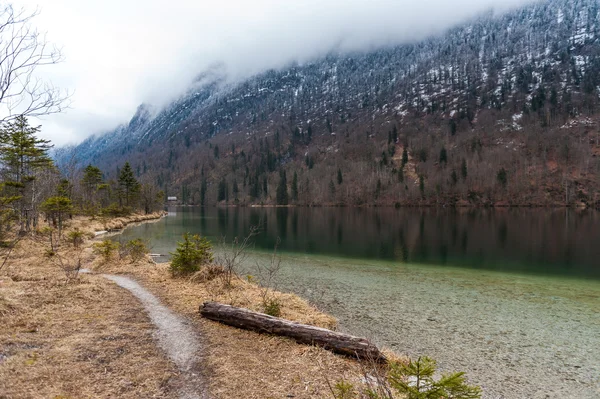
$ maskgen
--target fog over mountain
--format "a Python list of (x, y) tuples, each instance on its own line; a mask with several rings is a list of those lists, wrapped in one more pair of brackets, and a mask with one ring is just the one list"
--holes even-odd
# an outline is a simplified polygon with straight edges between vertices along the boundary
[(68, 113), (43, 118), (44, 135), (59, 145), (78, 142), (91, 134), (106, 131), (128, 120), (140, 103), (149, 103), (160, 108), (185, 92), (198, 74), (213, 66), (230, 80), (239, 80), (272, 68), (281, 68), (294, 61), (302, 63), (332, 51), (368, 51), (379, 47), (411, 42), (442, 33), (449, 28), (490, 10), (499, 13), (532, 1), (518, 0), (434, 0), (418, 2), (405, 0), (343, 1), (325, 1), (282, 2), (274, 0), (260, 0), (252, 2), (228, 0), (218, 2), (177, 0), (167, 3), (157, 0), (147, 0), (143, 4), (116, 0), (96, 1), (58, 0), (44, 4), (37, 0), (19, 0), (15, 4), (31, 9), (40, 8), (40, 15), (33, 21), (40, 30), (48, 32), (48, 40), (63, 47), (66, 59), (63, 64), (41, 71), (40, 77), (51, 80), (54, 84), (74, 92), (72, 108)]

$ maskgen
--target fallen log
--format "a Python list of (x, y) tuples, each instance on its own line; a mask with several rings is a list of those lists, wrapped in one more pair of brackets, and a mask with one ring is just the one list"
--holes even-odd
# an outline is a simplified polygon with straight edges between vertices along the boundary
[(383, 363), (387, 361), (385, 357), (376, 346), (366, 339), (336, 332), (323, 328), (302, 324), (284, 319), (275, 317), (245, 309), (214, 302), (206, 302), (200, 306), (200, 314), (205, 318), (243, 329), (292, 338), (299, 343), (319, 346), (337, 353), (356, 358)]

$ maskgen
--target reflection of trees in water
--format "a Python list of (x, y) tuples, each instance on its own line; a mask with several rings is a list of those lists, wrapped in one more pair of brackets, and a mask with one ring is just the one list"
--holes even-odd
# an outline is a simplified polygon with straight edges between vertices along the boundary
[(256, 237), (256, 247), (271, 250), (279, 236), (282, 240), (281, 249), (285, 251), (398, 261), (403, 262), (443, 264), (481, 268), (538, 272), (571, 273), (600, 276), (600, 272), (594, 266), (600, 256), (600, 247), (590, 242), (600, 235), (600, 215), (593, 211), (509, 209), (468, 209), (464, 210), (414, 209), (300, 208), (246, 208), (210, 209), (201, 212), (201, 227), (213, 236), (239, 237), (249, 230), (250, 226), (261, 226), (261, 234)]

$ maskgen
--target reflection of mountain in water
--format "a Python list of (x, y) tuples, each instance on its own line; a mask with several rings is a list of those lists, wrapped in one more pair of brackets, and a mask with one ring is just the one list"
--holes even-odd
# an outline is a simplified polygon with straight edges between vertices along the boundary
[[(401, 262), (426, 263), (529, 273), (600, 277), (597, 261), (600, 257), (600, 248), (594, 241), (600, 234), (600, 214), (592, 211), (540, 210), (454, 210), (412, 209), (308, 208), (178, 208), (176, 216), (164, 219), (167, 229), (161, 239), (175, 242), (184, 231), (194, 231), (213, 237), (228, 237), (243, 236), (252, 226), (261, 225), (261, 233), (255, 240), (258, 249), (272, 250), (278, 237), (282, 240), (280, 248), (284, 251), (358, 258), (389, 260)], [(163, 223), (148, 228), (165, 229)]]

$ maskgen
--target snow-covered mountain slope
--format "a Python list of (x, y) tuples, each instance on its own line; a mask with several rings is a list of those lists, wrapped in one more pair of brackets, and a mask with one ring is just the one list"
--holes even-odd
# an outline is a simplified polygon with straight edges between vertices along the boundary
[[(167, 179), (175, 192), (187, 185), (199, 185), (201, 169), (209, 171), (211, 180), (234, 179), (235, 172), (223, 171), (223, 160), (204, 147), (227, 143), (229, 155), (234, 156), (242, 149), (246, 158), (261, 157), (260, 148), (252, 145), (252, 138), (276, 137), (289, 147), (275, 151), (275, 166), (260, 172), (269, 182), (277, 178), (269, 175), (282, 168), (298, 169), (310, 154), (323, 158), (333, 151), (341, 159), (334, 164), (349, 169), (343, 162), (364, 161), (369, 157), (382, 161), (382, 153), (388, 151), (390, 170), (398, 171), (398, 162), (394, 163), (395, 150), (390, 149), (389, 133), (394, 130), (394, 144), (399, 151), (407, 147), (415, 164), (413, 174), (443, 186), (448, 179), (433, 178), (439, 175), (418, 153), (424, 147), (434, 147), (436, 154), (441, 145), (466, 150), (466, 146), (494, 147), (495, 158), (503, 157), (496, 147), (506, 140), (525, 158), (531, 151), (533, 139), (545, 149), (537, 157), (560, 164), (561, 146), (574, 147), (569, 138), (562, 144), (563, 137), (590, 135), (582, 126), (595, 127), (600, 96), (600, 8), (597, 0), (546, 0), (497, 17), (490, 13), (436, 37), (417, 43), (381, 49), (366, 53), (342, 54), (334, 53), (309, 63), (268, 71), (244, 81), (232, 83), (221, 77), (205, 74), (188, 94), (154, 115), (143, 104), (128, 124), (104, 135), (90, 138), (76, 147), (59, 152), (58, 159), (63, 162), (74, 151), (81, 163), (94, 163), (112, 173), (110, 166), (129, 159), (138, 166), (140, 175), (147, 174), (165, 187)], [(348, 145), (358, 143), (366, 136), (374, 141), (363, 154), (338, 154), (346, 150), (331, 140), (331, 135), (344, 137)], [(505, 166), (497, 158), (489, 170), (494, 172), (488, 182), (477, 182), (476, 190), (496, 185), (495, 170)], [(472, 134), (481, 131), (493, 136), (478, 137), (474, 145)], [(533, 138), (545, 131), (549, 132), (547, 139)], [(565, 165), (563, 176), (574, 165)], [(229, 150), (231, 140), (238, 149)], [(372, 177), (364, 181), (376, 185)], [(592, 155), (596, 149), (590, 147), (587, 152)], [(329, 177), (324, 178), (322, 184), (328, 185)], [(469, 160), (465, 152), (460, 158)]]

